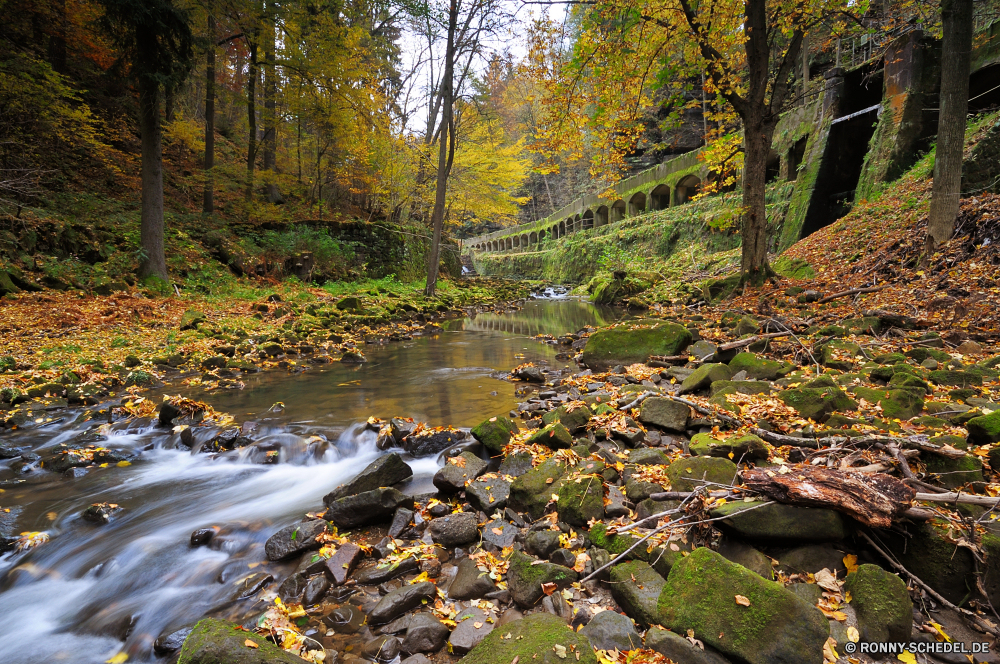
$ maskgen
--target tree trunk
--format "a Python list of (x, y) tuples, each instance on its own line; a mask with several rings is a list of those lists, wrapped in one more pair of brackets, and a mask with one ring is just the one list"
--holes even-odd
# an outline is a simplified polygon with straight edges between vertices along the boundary
[(277, 129), (276, 114), (276, 106), (275, 33), (274, 15), (275, 3), (271, 2), (270, 6), (271, 14), (265, 10), (264, 29), (264, 99), (264, 130), (262, 139), (263, 143), (263, 169), (269, 172), (267, 186), (268, 200), (273, 203), (280, 201), (280, 194), (276, 185), (273, 180), (273, 174), (276, 164), (276, 133)]
[(932, 196), (927, 229), (926, 246), (928, 255), (950, 238), (959, 209), (964, 141), (967, 114), (973, 22), (972, 0), (942, 0), (943, 39), (938, 131)]
[(433, 236), (428, 258), (427, 275), (425, 294), (429, 296), (435, 295), (440, 259), (440, 244), (443, 226), (443, 220), (446, 201), (447, 183), (450, 172), (454, 146), (453, 105), (453, 88), (455, 49), (455, 37), (458, 9), (457, 0), (451, 0), (449, 8), (449, 21), (445, 63), (441, 87), (442, 115), (441, 124), (435, 199), (432, 215)]
[(140, 239), (142, 252), (138, 272), (140, 279), (156, 277), (166, 282), (168, 278), (164, 250), (163, 193), (161, 146), (161, 129), (159, 113), (159, 84), (148, 77), (141, 77), (139, 83), (139, 105), (141, 144), (141, 225)]
[(257, 149), (256, 85), (258, 75), (257, 60), (257, 32), (256, 28), (250, 38), (249, 57), (249, 65), (247, 85), (247, 107), (249, 132), (248, 141), (247, 165), (246, 200), (252, 200), (254, 181), (254, 171)]
[(205, 148), (204, 159), (205, 179), (203, 199), (203, 213), (210, 214), (214, 212), (214, 177), (213, 173), (214, 161), (214, 131), (215, 109), (215, 43), (216, 25), (213, 12), (215, 4), (210, 0), (207, 7), (208, 13), (207, 29), (209, 41), (206, 58), (206, 69), (205, 118)]
[(751, 121), (744, 123), (745, 141), (743, 180), (743, 211), (740, 231), (742, 243), (741, 268), (742, 283), (760, 287), (771, 273), (767, 259), (768, 241), (765, 195), (766, 167), (774, 127), (769, 127), (751, 116)]

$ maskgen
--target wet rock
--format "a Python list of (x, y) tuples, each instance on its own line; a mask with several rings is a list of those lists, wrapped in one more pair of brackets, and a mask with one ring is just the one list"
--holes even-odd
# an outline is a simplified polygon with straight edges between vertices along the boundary
[(405, 495), (393, 488), (384, 487), (337, 499), (327, 503), (329, 509), (327, 515), (339, 528), (355, 528), (359, 526), (390, 519), (398, 508), (403, 507), (411, 510), (414, 504), (413, 498)]
[(365, 659), (383, 664), (390, 662), (398, 657), (401, 651), (401, 644), (398, 638), (391, 636), (382, 636), (366, 643), (362, 649), (362, 653)]
[(597, 613), (580, 632), (587, 637), (593, 647), (604, 650), (617, 649), (621, 651), (633, 650), (642, 647), (642, 640), (629, 618), (612, 610), (608, 610)]
[(363, 558), (363, 552), (356, 544), (350, 543), (338, 546), (336, 551), (325, 563), (325, 573), (327, 577), (333, 585), (338, 586), (343, 585), (353, 571), (358, 562)]
[(498, 470), (499, 475), (505, 475), (516, 478), (532, 470), (533, 466), (531, 455), (527, 452), (518, 452), (504, 458)]
[(408, 628), (411, 622), (416, 616), (411, 614), (404, 614), (404, 615), (386, 624), (379, 629), (380, 632), (384, 634), (398, 634), (406, 631)]
[(402, 660), (400, 664), (433, 664), (432, 660), (422, 654), (416, 654)]
[(465, 432), (453, 429), (445, 429), (440, 431), (426, 430), (416, 434), (411, 434), (404, 439), (402, 445), (404, 449), (415, 457), (428, 456), (445, 450), (466, 439)]
[(493, 631), (494, 623), (487, 621), (487, 614), (476, 606), (461, 611), (455, 618), (457, 626), (452, 632), (448, 642), (452, 653), (463, 654), (467, 653), (486, 638), (489, 633)]
[(654, 651), (666, 657), (672, 661), (685, 664), (729, 664), (729, 661), (710, 648), (703, 650), (682, 636), (661, 628), (657, 627), (651, 629), (646, 633), (645, 642), (645, 647)]
[(665, 583), (664, 578), (645, 562), (639, 561), (629, 561), (612, 567), (610, 573), (612, 596), (625, 613), (643, 627), (658, 623), (657, 601)]
[[(554, 615), (543, 612), (505, 623), (499, 628), (494, 630), (463, 658), (462, 664), (509, 664), (516, 659), (534, 664), (566, 664), (573, 661), (582, 664), (596, 664), (597, 660), (589, 641), (581, 634), (571, 631), (564, 620)], [(576, 660), (577, 653), (581, 659)]]
[(426, 582), (408, 585), (393, 591), (382, 597), (369, 613), (368, 619), (371, 624), (380, 624), (385, 623), (421, 605), (424, 600), (431, 601), (436, 596), (437, 588), (433, 583)]
[(190, 537), (190, 542), (191, 546), (202, 546), (208, 544), (217, 531), (213, 528), (204, 528), (193, 531)]
[[(703, 547), (697, 549), (674, 565), (658, 601), (659, 624), (681, 634), (693, 629), (696, 638), (730, 656), (754, 664), (794, 663), (820, 660), (830, 629), (826, 618), (821, 612), (778, 584), (764, 579), (743, 567), (730, 562), (715, 552)], [(734, 601), (735, 594), (749, 599), (749, 607)]]
[[(206, 618), (197, 623), (185, 640), (177, 664), (218, 664), (222, 662), (244, 664), (301, 664), (302, 659), (279, 648), (263, 637), (243, 630), (236, 630), (233, 624), (212, 618)], [(255, 649), (245, 646), (245, 640), (251, 640), (258, 645)]]
[(307, 550), (319, 548), (320, 544), (315, 538), (327, 531), (326, 521), (318, 519), (312, 519), (307, 521), (291, 525), (281, 529), (270, 537), (265, 544), (265, 553), (268, 559), (273, 561), (282, 560)]
[(367, 362), (367, 358), (362, 352), (355, 350), (348, 350), (343, 353), (341, 357), (341, 362), (344, 364), (361, 364)]
[(278, 588), (278, 596), (286, 603), (301, 603), (302, 596), (306, 589), (307, 583), (303, 575), (295, 573), (284, 580)]
[(514, 378), (528, 382), (533, 382), (542, 383), (546, 380), (544, 371), (540, 367), (529, 365), (525, 365), (516, 368), (513, 373)]
[(170, 630), (158, 636), (153, 645), (154, 652), (159, 655), (164, 655), (169, 654), (181, 649), (186, 638), (192, 631), (194, 627), (186, 627), (176, 630)]
[(495, 519), (488, 522), (483, 526), (482, 534), (483, 541), (492, 544), (498, 548), (501, 549), (511, 546), (514, 542), (520, 530), (516, 526), (501, 519)]
[(593, 415), (592, 411), (585, 405), (576, 404), (575, 406), (565, 405), (547, 413), (542, 418), (543, 424), (547, 425), (557, 422), (561, 423), (571, 434), (575, 434), (584, 429), (590, 421)]
[(510, 565), (508, 571), (508, 585), (512, 597), (517, 604), (526, 608), (531, 608), (539, 601), (544, 594), (541, 584), (554, 583), (560, 589), (567, 587), (577, 580), (578, 576), (576, 572), (563, 566), (550, 563), (537, 563), (533, 558), (515, 550), (510, 559)]
[(480, 570), (474, 560), (465, 557), (459, 562), (456, 575), (448, 591), (449, 597), (456, 600), (462, 600), (479, 599), (496, 590), (496, 586), (489, 576), (489, 572)]
[(390, 487), (409, 478), (413, 475), (412, 468), (404, 462), (398, 453), (392, 453), (380, 457), (370, 464), (348, 483), (340, 486), (324, 497), (324, 503), (329, 506), (338, 499), (374, 490), (383, 487)]
[(119, 505), (110, 503), (98, 503), (87, 507), (81, 514), (81, 518), (86, 521), (100, 525), (109, 524), (113, 517), (124, 510)]
[(487, 514), (492, 514), (498, 510), (503, 510), (508, 502), (510, 487), (510, 482), (500, 477), (491, 477), (487, 479), (477, 479), (469, 483), (465, 488), (467, 500), (474, 508)]
[(394, 514), (391, 524), (388, 531), (388, 536), (395, 539), (399, 537), (410, 525), (414, 516), (414, 511), (406, 508), (398, 508)]
[(897, 576), (889, 573), (874, 564), (862, 564), (853, 572), (848, 575), (843, 589), (851, 594), (853, 598), (851, 604), (857, 617), (861, 640), (870, 642), (907, 641), (911, 632), (913, 621), (913, 606), (905, 583)]
[(525, 540), (525, 545), (528, 552), (543, 559), (547, 559), (554, 551), (560, 547), (559, 538), (561, 534), (559, 531), (547, 530), (540, 530), (529, 533)]
[[(736, 517), (719, 521), (720, 528), (742, 538), (751, 540), (776, 541), (820, 542), (840, 540), (847, 536), (843, 519), (839, 513), (825, 509), (800, 507), (776, 503), (772, 503)], [(730, 503), (710, 510), (712, 517), (732, 516), (761, 504), (755, 501), (751, 502)]]
[(430, 533), (435, 542), (447, 548), (458, 546), (479, 539), (478, 521), (474, 513), (463, 512), (433, 519), (430, 523)]
[(576, 562), (577, 556), (567, 549), (563, 548), (559, 548), (552, 552), (549, 557), (549, 561), (555, 564), (573, 569)]
[(519, 431), (517, 424), (511, 419), (503, 417), (493, 417), (482, 422), (471, 430), (471, 434), (488, 450), (494, 454), (501, 454), (504, 447), (510, 442), (511, 436)]
[(168, 427), (172, 425), (173, 420), (181, 415), (180, 409), (169, 402), (163, 402), (159, 409), (158, 418), (159, 423), (163, 426)]
[(363, 611), (359, 607), (349, 604), (337, 608), (332, 611), (323, 618), (323, 623), (328, 627), (340, 634), (354, 634), (361, 630), (364, 626), (366, 621), (366, 617)]
[(682, 326), (672, 323), (659, 323), (650, 328), (627, 329), (622, 327), (603, 330), (595, 333), (589, 337), (582, 356), (583, 363), (595, 371), (604, 371), (617, 365), (628, 365), (647, 362), (651, 355), (676, 355), (690, 344), (693, 338), (691, 332)]
[(273, 581), (272, 575), (265, 572), (256, 572), (245, 576), (232, 583), (234, 589), (230, 599), (237, 600), (241, 600), (251, 598)]
[(736, 465), (728, 459), (722, 458), (713, 458), (694, 457), (675, 461), (667, 468), (667, 474), (670, 479), (672, 490), (679, 491), (692, 491), (703, 484), (701, 480), (713, 483), (727, 485), (733, 484), (736, 480), (738, 469)]
[(376, 565), (359, 570), (354, 576), (355, 579), (359, 585), (377, 585), (400, 575), (416, 571), (419, 567), (419, 561), (412, 557), (408, 557), (399, 562), (397, 566), (380, 566)]
[(437, 471), (433, 478), (433, 484), (441, 491), (447, 493), (457, 493), (466, 489), (466, 483), (485, 472), (488, 464), (470, 451), (465, 451), (458, 456), (449, 458), (443, 467)]
[(303, 605), (308, 606), (316, 604), (326, 595), (330, 587), (330, 581), (324, 575), (320, 574), (312, 578), (307, 582), (303, 596)]
[(434, 616), (428, 613), (420, 613), (413, 615), (406, 630), (406, 635), (402, 642), (402, 652), (409, 654), (436, 652), (444, 646), (450, 633), (450, 629)]

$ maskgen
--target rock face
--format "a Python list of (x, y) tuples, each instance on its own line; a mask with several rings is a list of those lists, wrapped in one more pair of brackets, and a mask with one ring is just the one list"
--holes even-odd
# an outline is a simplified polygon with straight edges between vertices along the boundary
[(679, 325), (671, 323), (660, 323), (650, 328), (630, 329), (622, 327), (603, 330), (590, 336), (583, 351), (583, 363), (595, 371), (604, 371), (616, 365), (628, 365), (638, 362), (646, 362), (651, 355), (676, 355), (686, 348), (692, 341), (692, 335), (690, 331)]
[(274, 561), (281, 560), (311, 549), (319, 548), (320, 544), (315, 539), (327, 531), (327, 525), (325, 521), (317, 519), (291, 525), (281, 529), (270, 537), (265, 544), (265, 553), (268, 559)]
[(750, 540), (777, 541), (819, 542), (840, 540), (847, 536), (843, 520), (840, 514), (831, 510), (815, 508), (800, 507), (776, 503), (756, 508), (744, 515), (737, 513), (756, 507), (758, 502), (729, 503), (711, 510), (712, 516), (731, 516), (731, 518), (719, 522), (722, 529)]
[(471, 434), (488, 450), (494, 454), (500, 454), (504, 446), (509, 443), (512, 435), (518, 432), (518, 426), (513, 420), (503, 417), (494, 417), (482, 422), (471, 430)]
[[(179, 655), (178, 664), (301, 664), (302, 659), (277, 647), (263, 637), (241, 630), (236, 629), (236, 625), (212, 618), (207, 618), (199, 621), (186, 639)], [(257, 644), (257, 648), (251, 648), (244, 645), (247, 638)]]
[(459, 563), (457, 573), (448, 591), (449, 597), (458, 600), (479, 599), (496, 590), (496, 586), (489, 576), (488, 572), (481, 571), (473, 560), (464, 557)]
[(638, 624), (645, 627), (656, 624), (659, 618), (657, 604), (659, 596), (666, 582), (664, 578), (645, 562), (637, 561), (630, 561), (612, 567), (610, 575), (612, 596), (622, 609)]
[(465, 490), (467, 482), (476, 478), (484, 472), (488, 464), (470, 451), (464, 451), (459, 456), (450, 458), (442, 468), (437, 471), (433, 478), (434, 485), (441, 491), (448, 493), (456, 493)]
[(629, 618), (614, 611), (607, 610), (599, 613), (581, 630), (582, 634), (587, 637), (593, 647), (604, 650), (617, 649), (621, 651), (633, 650), (642, 647), (642, 640)]
[(667, 431), (682, 432), (686, 430), (691, 408), (683, 404), (667, 399), (659, 397), (650, 397), (643, 402), (640, 409), (639, 420), (644, 424), (654, 426)]
[(414, 503), (413, 499), (392, 488), (380, 488), (355, 495), (337, 499), (328, 504), (329, 509), (327, 516), (340, 528), (352, 528), (367, 524), (391, 519), (397, 508), (402, 507), (412, 509)]
[(413, 475), (412, 468), (402, 460), (398, 453), (392, 453), (380, 457), (370, 464), (349, 482), (339, 487), (324, 497), (324, 503), (329, 506), (338, 499), (377, 489), (381, 487), (388, 487), (407, 479)]
[(430, 533), (435, 542), (447, 548), (458, 546), (478, 539), (479, 535), (477, 518), (473, 513), (462, 512), (434, 519), (430, 523)]
[(911, 632), (913, 621), (913, 606), (905, 583), (898, 577), (889, 573), (875, 565), (863, 564), (854, 572), (848, 575), (843, 589), (850, 592), (853, 598), (851, 604), (857, 617), (860, 636), (863, 641), (908, 641)]
[[(593, 649), (586, 637), (573, 631), (560, 617), (547, 613), (536, 613), (505, 624), (495, 629), (477, 646), (461, 660), (461, 664), (509, 664), (516, 658), (520, 661), (535, 664), (565, 664), (570, 661), (576, 661), (575, 654), (580, 654), (580, 664), (598, 664)], [(557, 646), (565, 649), (561, 658)]]
[[(706, 548), (699, 548), (673, 566), (658, 602), (660, 624), (680, 634), (693, 629), (696, 638), (728, 655), (753, 664), (797, 664), (822, 661), (822, 651), (830, 630), (828, 621), (820, 611), (778, 584), (764, 579), (739, 565), (729, 562), (717, 553)], [(749, 600), (749, 607), (736, 602), (736, 594)]]
[(555, 583), (559, 589), (567, 587), (577, 580), (578, 576), (576, 572), (563, 566), (550, 563), (538, 563), (530, 557), (520, 552), (515, 551), (510, 558), (510, 565), (508, 571), (508, 584), (512, 597), (517, 604), (525, 608), (530, 608), (540, 601), (544, 594), (542, 587), (542, 583)]
[(421, 605), (424, 600), (430, 601), (436, 596), (437, 588), (433, 582), (423, 582), (410, 585), (406, 585), (383, 596), (368, 614), (368, 619), (371, 624), (384, 624)]

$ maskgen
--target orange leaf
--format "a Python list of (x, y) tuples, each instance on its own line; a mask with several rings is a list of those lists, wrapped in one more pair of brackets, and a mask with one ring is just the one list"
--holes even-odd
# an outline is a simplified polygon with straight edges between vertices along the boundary
[(541, 584), (541, 588), (545, 595), (551, 596), (557, 589), (557, 584), (550, 582)]
[(246, 639), (244, 643), (245, 646), (256, 649), (260, 647), (257, 643), (250, 639)]
[(736, 594), (735, 599), (736, 603), (742, 606), (746, 606), (746, 607), (750, 606), (750, 600), (746, 597), (742, 595)]

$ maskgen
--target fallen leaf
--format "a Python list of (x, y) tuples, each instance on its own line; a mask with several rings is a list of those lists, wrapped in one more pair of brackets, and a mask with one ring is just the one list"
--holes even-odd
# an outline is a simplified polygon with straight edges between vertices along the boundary
[(106, 661), (106, 664), (122, 664), (128, 660), (128, 655), (124, 652), (120, 652), (115, 655)]
[(847, 636), (850, 641), (854, 643), (858, 642), (860, 638), (859, 632), (856, 627), (850, 625), (847, 629)]
[(852, 573), (857, 571), (858, 567), (857, 560), (857, 556), (853, 554), (849, 554), (843, 557), (843, 561), (848, 573)]
[(482, 628), (484, 623), (480, 622), (474, 622), (473, 624), (475, 629), (479, 629)]
[(245, 646), (256, 649), (260, 646), (254, 641), (250, 639), (246, 639), (244, 643)]
[(558, 587), (556, 583), (548, 582), (541, 584), (541, 588), (544, 594), (550, 596), (556, 591)]
[(737, 604), (747, 607), (750, 606), (750, 600), (746, 597), (742, 595), (735, 595), (735, 600)]
[(818, 585), (826, 590), (833, 592), (839, 592), (840, 586), (837, 581), (835, 574), (828, 569), (825, 568), (815, 573), (814, 577), (817, 584)]

